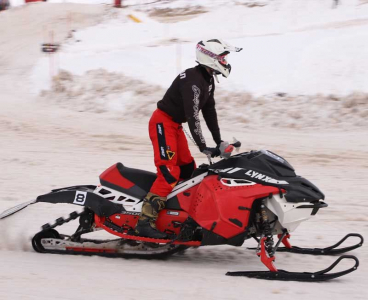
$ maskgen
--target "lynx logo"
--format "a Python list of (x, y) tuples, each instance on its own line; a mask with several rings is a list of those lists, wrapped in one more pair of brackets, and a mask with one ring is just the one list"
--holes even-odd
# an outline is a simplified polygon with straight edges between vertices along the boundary
[(288, 184), (288, 182), (281, 180), (279, 181), (275, 179), (262, 174), (254, 171), (252, 170), (248, 170), (245, 174), (253, 178), (261, 180), (268, 183), (281, 184)]
[(209, 85), (209, 93), (210, 93), (212, 89), (212, 85), (213, 84)]
[[(283, 180), (277, 180), (273, 178), (267, 176), (258, 172), (252, 170), (248, 170), (245, 174), (246, 175), (252, 178), (253, 178), (264, 181), (264, 182), (276, 184), (287, 184), (289, 183)], [(231, 174), (236, 173), (240, 171), (245, 171), (245, 169), (241, 168), (228, 168), (226, 169), (214, 169), (213, 171), (217, 173), (224, 173)]]
[(182, 73), (180, 73), (180, 79), (182, 79), (186, 78), (186, 73), (184, 72)]
[(158, 132), (161, 136), (162, 134), (162, 128), (160, 124), (159, 123), (157, 127), (158, 128)]
[(87, 195), (87, 192), (77, 191), (76, 190), (75, 200), (74, 198), (73, 204), (82, 205), (82, 207), (85, 203)]

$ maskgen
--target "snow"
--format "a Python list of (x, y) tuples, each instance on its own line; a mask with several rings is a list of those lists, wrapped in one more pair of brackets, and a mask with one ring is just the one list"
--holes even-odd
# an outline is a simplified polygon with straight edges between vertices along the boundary
[[(231, 76), (227, 79), (221, 78), (220, 87), (230, 91), (244, 91), (257, 95), (266, 95), (280, 92), (296, 95), (332, 94), (337, 95), (347, 95), (355, 91), (368, 92), (368, 5), (359, 6), (346, 4), (334, 10), (318, 1), (305, 1), (310, 4), (295, 4), (293, 0), (290, 5), (280, 4), (276, 12), (274, 5), (251, 9), (247, 7), (230, 5), (220, 9), (215, 9), (189, 20), (169, 24), (156, 21), (144, 13), (128, 9), (122, 12), (118, 19), (110, 20), (74, 34), (74, 41), (69, 41), (60, 54), (60, 68), (80, 75), (89, 70), (102, 68), (112, 72), (118, 72), (165, 88), (179, 72), (195, 64), (194, 44), (202, 39), (216, 37), (225, 38), (233, 44), (244, 48), (243, 52), (230, 54), (229, 59), (233, 67)], [(46, 57), (35, 67), (35, 78), (43, 78), (35, 83), (36, 91), (50, 88), (47, 69), (48, 62)], [(127, 17), (130, 13), (142, 19), (143, 23), (135, 23)], [(203, 24), (217, 24), (225, 15), (233, 16), (217, 26)], [(308, 18), (313, 13), (314, 18)]]
[[(291, 242), (298, 246), (323, 247), (333, 244), (350, 231), (367, 236), (368, 153), (367, 34), (368, 5), (365, 1), (345, 0), (334, 10), (330, 0), (309, 0), (237, 1), (161, 1), (155, 4), (146, 4), (153, 1), (127, 1), (128, 8), (116, 10), (109, 5), (58, 3), (37, 3), (22, 6), (0, 13), (0, 80), (2, 84), (0, 99), (0, 184), (2, 191), (0, 211), (30, 200), (54, 188), (79, 184), (97, 184), (99, 174), (119, 160), (128, 166), (155, 171), (147, 128), (148, 120), (156, 104), (178, 72), (194, 64), (194, 45), (201, 38), (219, 36), (245, 49), (239, 53), (232, 53), (230, 59), (234, 70), (228, 79), (221, 78), (216, 88), (218, 112), (223, 138), (229, 140), (234, 136), (243, 142), (242, 152), (254, 149), (268, 149), (286, 158), (300, 174), (316, 184), (325, 194), (329, 206), (296, 230)], [(364, 299), (368, 297), (366, 286), (368, 253), (366, 245), (352, 252), (362, 262), (357, 271), (342, 278), (324, 283), (274, 282), (224, 276), (227, 271), (264, 269), (255, 254), (245, 248), (254, 246), (254, 241), (247, 241), (242, 247), (220, 246), (193, 249), (164, 261), (52, 255), (34, 253), (29, 240), (44, 225), (79, 208), (68, 205), (35, 204), (0, 223), (0, 300), (37, 299), (99, 299), (103, 298), (136, 299), (233, 299), (269, 297), (276, 299)], [(276, 264), (279, 268), (294, 271), (315, 271), (328, 267), (337, 257), (318, 257), (278, 253)], [(49, 80), (49, 58), (40, 52), (40, 44), (46, 41), (50, 29), (62, 47), (54, 62), (63, 70), (53, 81)], [(207, 12), (174, 16), (178, 10), (187, 8), (188, 4), (196, 11), (200, 5)], [(170, 18), (152, 12), (153, 7), (173, 10)], [(198, 164), (207, 161), (191, 144), (191, 150)], [(72, 223), (63, 226), (62, 232), (71, 233), (77, 225)], [(250, 8), (243, 4), (254, 2), (268, 5)], [(130, 13), (144, 21), (136, 24), (129, 18)], [(206, 139), (210, 142), (210, 134), (203, 124)], [(68, 38), (69, 29), (75, 29), (73, 36)], [(343, 267), (350, 267), (352, 262), (344, 262)]]
[(20, 6), (25, 4), (25, 0), (11, 0), (9, 1), (11, 6), (11, 7), (15, 7)]

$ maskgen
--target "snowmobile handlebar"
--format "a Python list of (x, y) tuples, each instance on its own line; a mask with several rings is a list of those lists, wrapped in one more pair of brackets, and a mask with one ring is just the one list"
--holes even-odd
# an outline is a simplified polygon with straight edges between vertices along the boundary
[[(235, 148), (237, 152), (241, 146), (241, 142), (239, 141), (235, 138), (233, 138), (233, 143), (229, 144), (228, 142), (220, 142), (222, 143), (218, 145), (219, 154), (215, 156), (217, 157), (219, 156), (222, 158), (226, 159), (230, 158), (231, 155)], [(207, 155), (210, 166), (212, 163), (211, 155)]]
[(236, 148), (240, 148), (241, 146), (241, 142), (239, 141), (237, 141), (232, 144), (230, 144)]

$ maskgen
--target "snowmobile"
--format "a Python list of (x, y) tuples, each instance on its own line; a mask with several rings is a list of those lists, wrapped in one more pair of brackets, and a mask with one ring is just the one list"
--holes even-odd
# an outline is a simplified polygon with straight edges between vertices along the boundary
[[(282, 157), (270, 151), (261, 150), (239, 153), (213, 163), (209, 158), (209, 164), (203, 164), (196, 169), (191, 178), (178, 183), (168, 197), (166, 208), (160, 212), (156, 223), (159, 230), (167, 234), (168, 239), (156, 239), (137, 236), (134, 231), (142, 206), (143, 200), (156, 178), (156, 174), (147, 171), (127, 167), (120, 163), (115, 164), (101, 174), (99, 185), (83, 185), (54, 189), (49, 193), (38, 196), (36, 200), (21, 204), (2, 213), (0, 219), (5, 218), (35, 203), (66, 203), (80, 206), (83, 210), (73, 212), (66, 218), (59, 218), (52, 224), (48, 223), (32, 238), (32, 245), (35, 251), (42, 253), (75, 254), (114, 256), (165, 257), (192, 247), (215, 245), (226, 245), (240, 246), (249, 238), (257, 241), (256, 253), (268, 271), (227, 272), (228, 276), (242, 276), (272, 280), (307, 281), (324, 281), (345, 275), (357, 269), (359, 262), (355, 256), (345, 255), (338, 258), (329, 268), (313, 273), (284, 271), (276, 268), (274, 262), (277, 251), (318, 255), (340, 254), (361, 247), (364, 239), (360, 234), (350, 233), (336, 244), (326, 248), (301, 248), (291, 245), (289, 241), (290, 235), (301, 223), (316, 215), (319, 210), (327, 207), (324, 194), (313, 184), (305, 178), (296, 175), (294, 168)], [(55, 228), (78, 218), (80, 224), (73, 235), (60, 234)], [(109, 240), (89, 239), (84, 235), (102, 229), (116, 237)], [(333, 273), (329, 272), (343, 259), (351, 259), (356, 263), (349, 269)], [(338, 248), (345, 240), (351, 237), (360, 239), (356, 245)], [(239, 147), (241, 142), (236, 142), (234, 146)]]

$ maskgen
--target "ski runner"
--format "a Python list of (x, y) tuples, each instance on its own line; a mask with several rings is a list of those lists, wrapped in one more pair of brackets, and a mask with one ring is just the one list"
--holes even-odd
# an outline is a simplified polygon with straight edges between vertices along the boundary
[[(227, 78), (231, 70), (231, 65), (227, 62), (226, 57), (230, 51), (240, 52), (243, 48), (236, 48), (221, 40), (213, 39), (205, 41), (200, 41), (196, 47), (196, 62), (200, 65), (186, 70), (177, 76), (163, 98), (158, 104), (149, 122), (149, 134), (154, 150), (154, 160), (157, 170), (157, 177), (150, 190), (144, 199), (140, 217), (134, 232), (140, 236), (162, 239), (167, 238), (166, 234), (157, 230), (155, 223), (159, 212), (164, 208), (168, 196), (178, 181), (190, 178), (196, 167), (195, 162), (190, 152), (186, 138), (181, 124), (187, 121), (194, 140), (201, 152), (208, 156), (214, 157), (232, 151), (232, 146), (228, 143), (222, 141), (216, 113), (214, 95), (215, 87), (214, 76), (218, 82), (217, 75), (221, 74)], [(199, 115), (200, 109), (217, 147), (207, 147), (205, 140), (202, 133)]]

